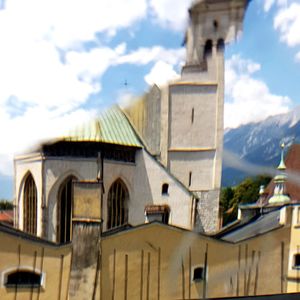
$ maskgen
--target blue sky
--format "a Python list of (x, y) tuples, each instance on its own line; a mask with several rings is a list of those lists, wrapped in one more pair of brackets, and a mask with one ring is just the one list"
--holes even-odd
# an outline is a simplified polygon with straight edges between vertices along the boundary
[[(162, 86), (169, 80), (176, 79), (184, 62), (185, 52), (182, 44), (186, 23), (186, 12), (192, 0), (12, 0), (0, 1), (0, 97), (0, 136), (1, 140), (0, 155), (0, 197), (12, 197), (11, 184), (7, 184), (13, 175), (13, 156), (24, 151), (41, 140), (63, 135), (80, 122), (84, 122), (97, 115), (98, 111), (114, 103), (124, 104), (142, 94), (154, 83)], [(236, 127), (243, 123), (262, 120), (267, 116), (286, 112), (299, 104), (300, 54), (300, 0), (252, 0), (246, 13), (243, 36), (226, 48), (226, 71), (225, 127)]]

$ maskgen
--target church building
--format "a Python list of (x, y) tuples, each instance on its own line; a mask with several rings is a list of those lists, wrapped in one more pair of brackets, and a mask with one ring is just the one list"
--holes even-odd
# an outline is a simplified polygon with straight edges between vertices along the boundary
[(219, 227), (219, 194), (220, 190), (223, 134), (224, 82), (224, 45), (234, 40), (241, 30), (244, 14), (248, 1), (202, 0), (195, 1), (189, 11), (190, 23), (186, 33), (186, 60), (180, 79), (162, 88), (155, 87), (140, 101), (123, 110), (117, 107), (113, 107), (88, 124), (81, 125), (69, 136), (42, 144), (35, 152), (15, 157), (16, 226), (21, 230), (58, 243), (66, 242), (72, 240), (72, 181), (96, 181), (99, 171), (99, 160), (103, 161), (103, 192), (102, 219), (104, 231), (128, 224), (135, 225), (143, 223), (156, 215), (166, 223), (187, 229), (205, 232), (216, 232)]

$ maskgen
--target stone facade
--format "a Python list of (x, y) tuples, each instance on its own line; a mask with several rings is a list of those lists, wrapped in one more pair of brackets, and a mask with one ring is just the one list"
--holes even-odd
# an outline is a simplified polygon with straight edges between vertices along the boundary
[[(244, 0), (232, 1), (194, 1), (190, 11), (190, 23), (186, 35), (186, 63), (182, 70), (182, 75), (179, 80), (161, 88), (161, 94), (157, 93), (152, 97), (150, 92), (145, 99), (138, 102), (127, 109), (129, 116), (151, 149), (157, 149), (158, 141), (151, 138), (144, 134), (146, 129), (141, 126), (145, 106), (150, 108), (150, 112), (160, 113), (160, 131), (158, 127), (154, 130), (156, 137), (160, 137), (159, 148), (155, 153), (164, 166), (190, 190), (197, 193), (208, 192), (210, 204), (200, 199), (199, 203), (206, 203), (201, 209), (201, 216), (203, 223), (211, 224), (205, 228), (210, 232), (218, 229), (218, 217), (219, 193), (221, 182), (223, 136), (224, 92), (224, 51), (225, 43), (231, 42), (241, 33), (244, 14), (248, 1)], [(151, 124), (144, 122), (147, 129)], [(146, 117), (150, 121), (155, 119)], [(144, 101), (144, 105), (140, 104)]]

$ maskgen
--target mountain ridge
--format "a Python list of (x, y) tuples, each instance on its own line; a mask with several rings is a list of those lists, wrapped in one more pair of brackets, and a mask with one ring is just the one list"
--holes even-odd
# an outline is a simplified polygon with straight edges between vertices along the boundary
[[(239, 158), (256, 165), (272, 167), (276, 167), (279, 162), (281, 152), (279, 144), (284, 143), (286, 146), (285, 154), (287, 152), (289, 147), (294, 143), (300, 143), (300, 106), (298, 106), (286, 113), (267, 117), (264, 121), (248, 123), (232, 129), (227, 128), (224, 132), (224, 149), (229, 152), (234, 154)], [(250, 175), (250, 173), (234, 169), (227, 164), (226, 159), (223, 159), (222, 182), (222, 186), (232, 186), (237, 184), (246, 177)]]

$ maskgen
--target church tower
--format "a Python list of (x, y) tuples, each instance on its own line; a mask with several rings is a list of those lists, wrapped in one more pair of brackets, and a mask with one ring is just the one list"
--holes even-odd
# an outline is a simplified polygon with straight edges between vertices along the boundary
[(189, 11), (190, 20), (186, 35), (186, 63), (182, 70), (182, 79), (168, 86), (168, 131), (166, 161), (168, 169), (173, 174), (192, 191), (198, 195), (197, 214), (200, 226), (207, 232), (215, 231), (218, 227), (219, 199), (221, 180), (223, 133), (224, 99), (224, 48), (226, 44), (234, 40), (241, 33), (244, 14), (248, 1), (244, 0), (200, 0), (194, 1)]
[(244, 14), (250, 0), (195, 0), (189, 10), (189, 25), (185, 35), (186, 60), (182, 70), (180, 79), (164, 87), (155, 86), (139, 101), (129, 107), (126, 112), (145, 143), (148, 151), (162, 163), (168, 170), (172, 174), (191, 191), (196, 198), (191, 215), (191, 222), (197, 228), (206, 232), (212, 232), (218, 229), (219, 223), (219, 196), (221, 184), (223, 136), (224, 100), (224, 53), (225, 45), (235, 40), (242, 30)]

